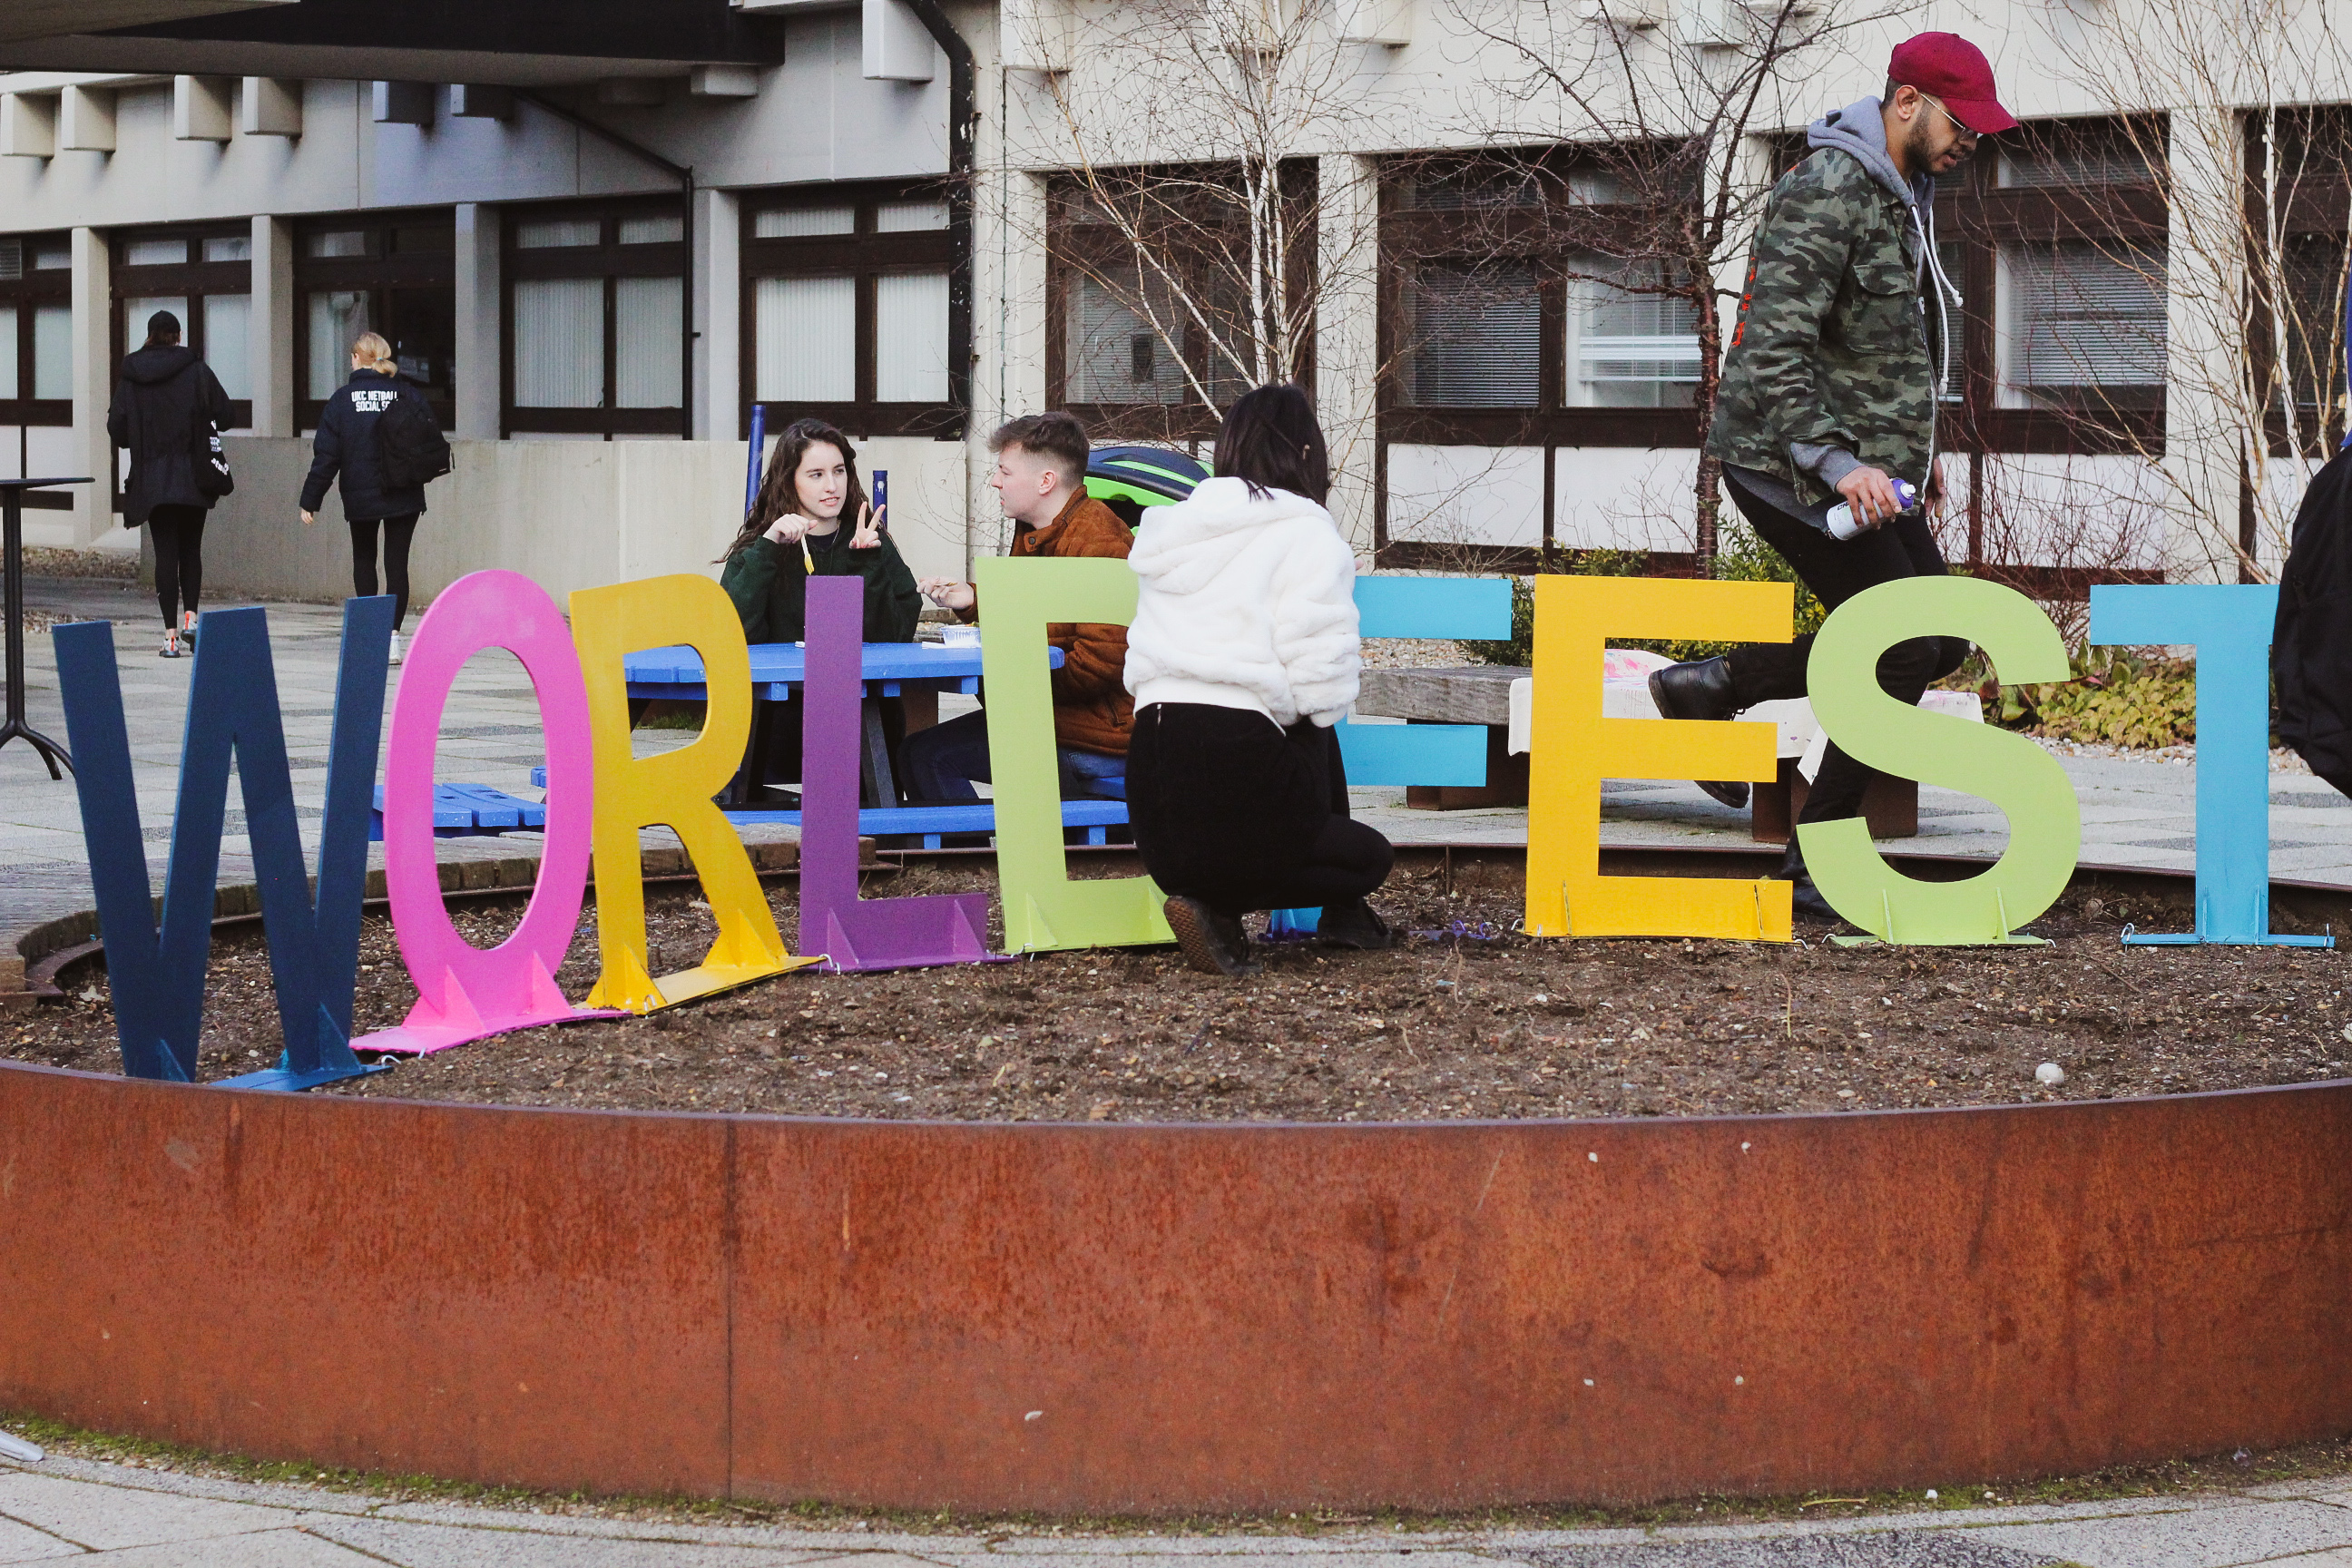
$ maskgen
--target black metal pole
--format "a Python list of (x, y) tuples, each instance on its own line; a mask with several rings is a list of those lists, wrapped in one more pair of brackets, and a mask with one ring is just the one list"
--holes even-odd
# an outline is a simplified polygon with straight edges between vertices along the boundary
[(53, 779), (61, 779), (60, 763), (70, 770), (71, 760), (67, 749), (33, 728), (26, 718), (23, 595), (23, 552), (20, 515), (26, 489), (88, 480), (54, 479), (38, 480), (0, 481), (0, 549), (5, 551), (5, 585), (0, 595), (0, 616), (5, 616), (5, 647), (7, 662), (5, 722), (0, 722), (0, 747), (20, 737), (33, 744), (47, 764)]

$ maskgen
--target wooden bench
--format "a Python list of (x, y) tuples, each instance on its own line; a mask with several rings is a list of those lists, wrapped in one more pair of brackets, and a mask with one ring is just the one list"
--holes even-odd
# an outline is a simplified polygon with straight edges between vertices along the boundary
[(1406, 804), (1410, 808), (1437, 810), (1522, 806), (1528, 803), (1528, 756), (1507, 752), (1510, 683), (1531, 673), (1522, 667), (1477, 666), (1437, 668), (1368, 669), (1362, 672), (1355, 711), (1359, 716), (1401, 719), (1412, 722), (1484, 725), (1487, 727), (1486, 783), (1484, 786), (1407, 786)]

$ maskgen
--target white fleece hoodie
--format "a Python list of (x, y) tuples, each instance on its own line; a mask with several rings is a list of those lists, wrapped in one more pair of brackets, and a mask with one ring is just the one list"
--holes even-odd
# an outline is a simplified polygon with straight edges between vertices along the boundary
[(1258, 710), (1286, 728), (1302, 717), (1329, 727), (1357, 698), (1360, 663), (1352, 552), (1326, 509), (1294, 493), (1275, 489), (1253, 499), (1242, 479), (1221, 476), (1203, 480), (1185, 500), (1149, 511), (1128, 560), (1140, 580), (1139, 609), (1129, 631), (1125, 681), (1138, 710), (1154, 702), (1187, 702)]

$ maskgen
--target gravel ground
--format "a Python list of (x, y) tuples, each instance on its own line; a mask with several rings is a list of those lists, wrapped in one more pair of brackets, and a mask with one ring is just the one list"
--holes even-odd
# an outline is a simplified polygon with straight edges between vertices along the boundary
[[(1266, 972), (1240, 983), (1191, 973), (1165, 948), (1049, 953), (1011, 963), (856, 976), (802, 972), (649, 1017), (524, 1032), (439, 1054), (336, 1092), (522, 1104), (713, 1110), (930, 1119), (1373, 1121), (1817, 1111), (2142, 1095), (2334, 1079), (2352, 1061), (2342, 956), (2329, 949), (2121, 948), (2120, 923), (2174, 919), (2147, 902), (2072, 894), (2032, 929), (2052, 946), (1998, 949), (1840, 948), (1808, 928), (1801, 943), (1536, 940), (1516, 934), (1517, 873), (1499, 865), (1398, 875), (1377, 900), (1393, 922), (1417, 933), (1402, 951), (1367, 955), (1294, 942), (1266, 946)], [(246, 928), (216, 945), (202, 1058), (206, 1079), (254, 1069), (280, 1050), (260, 933)], [(68, 970), (69, 1004), (42, 1008), (0, 1037), (12, 1058), (113, 1072), (120, 1061), (103, 973)], [(384, 919), (372, 915), (364, 931), (357, 1024), (362, 1031), (397, 1022), (415, 1000)], [(657, 973), (692, 964), (713, 932), (706, 910), (686, 895), (656, 896), (648, 913)], [(868, 897), (991, 888), (984, 867), (929, 865), (868, 877)], [(469, 939), (487, 945), (511, 930), (520, 911), (473, 906), (457, 916)], [(559, 981), (577, 998), (594, 978), (592, 910)], [(796, 929), (791, 883), (772, 894), (782, 930)]]

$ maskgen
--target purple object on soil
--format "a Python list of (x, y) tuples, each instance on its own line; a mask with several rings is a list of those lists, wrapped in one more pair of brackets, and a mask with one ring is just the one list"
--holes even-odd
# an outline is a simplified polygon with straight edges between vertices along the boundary
[(987, 961), (988, 895), (977, 893), (864, 900), (858, 894), (858, 815), (863, 580), (856, 576), (816, 576), (807, 583), (799, 950), (804, 955), (824, 955), (835, 970), (881, 970)]

